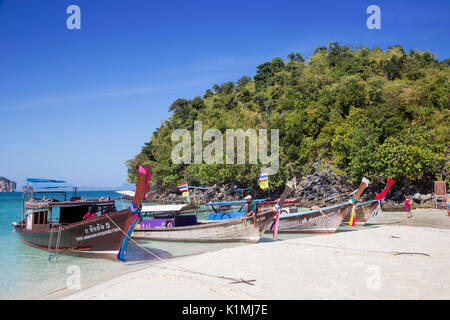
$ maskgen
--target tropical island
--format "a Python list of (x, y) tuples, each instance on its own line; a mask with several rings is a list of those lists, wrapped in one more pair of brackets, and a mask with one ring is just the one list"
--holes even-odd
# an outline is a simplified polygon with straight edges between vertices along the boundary
[(0, 192), (14, 192), (15, 190), (17, 185), (16, 182), (9, 180), (4, 177), (0, 177)]
[(343, 46), (333, 41), (326, 47), (318, 47), (307, 61), (300, 53), (290, 53), (286, 59), (276, 58), (257, 66), (256, 74), (252, 77), (244, 76), (238, 80), (215, 85), (201, 96), (190, 99), (179, 98), (168, 108), (173, 114), (154, 133), (138, 155), (127, 161), (129, 182), (136, 183), (138, 164), (151, 164), (153, 168), (152, 189), (155, 194), (164, 194), (159, 201), (171, 194), (180, 196), (175, 186), (184, 183), (213, 186), (216, 193), (232, 198), (236, 187), (254, 188), (261, 197), (268, 193), (258, 188), (258, 177), (262, 164), (175, 164), (171, 159), (171, 150), (177, 144), (170, 139), (174, 130), (182, 128), (194, 132), (194, 121), (201, 121), (203, 131), (213, 127), (225, 134), (225, 129), (279, 129), (279, 172), (269, 177), (271, 195), (281, 193), (285, 181), (294, 175), (301, 186), (296, 196), (309, 204), (346, 199), (363, 175), (371, 180), (371, 186), (365, 196), (370, 196), (391, 177), (396, 182), (389, 198), (402, 202), (405, 193), (428, 199), (433, 191), (433, 180), (450, 180), (450, 154), (449, 141), (450, 59), (439, 61), (433, 53), (413, 50), (407, 52), (399, 44), (386, 49)]

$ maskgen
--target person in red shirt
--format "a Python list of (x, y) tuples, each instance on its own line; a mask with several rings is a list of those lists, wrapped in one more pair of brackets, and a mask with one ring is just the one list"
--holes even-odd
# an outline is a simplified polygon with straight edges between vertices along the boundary
[(96, 206), (92, 206), (90, 210), (83, 216), (83, 220), (87, 220), (92, 219), (97, 217), (97, 216), (96, 212), (98, 211), (98, 207)]
[(450, 195), (447, 195), (445, 199), (444, 198), (444, 203), (446, 210), (447, 208), (447, 213), (450, 218)]
[(406, 214), (406, 218), (414, 218), (413, 214), (411, 212), (411, 200), (410, 196), (406, 196), (405, 203)]

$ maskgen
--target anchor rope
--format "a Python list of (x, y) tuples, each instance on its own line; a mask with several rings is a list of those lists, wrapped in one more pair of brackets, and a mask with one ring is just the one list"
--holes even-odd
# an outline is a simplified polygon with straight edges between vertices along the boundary
[(359, 249), (340, 247), (322, 245), (318, 245), (301, 243), (290, 243), (288, 244), (295, 245), (302, 245), (306, 246), (317, 247), (335, 249), (364, 252), (377, 253), (391, 254), (395, 255), (406, 254), (412, 254), (430, 256), (430, 255), (426, 253), (412, 252), (407, 252), (387, 251), (383, 251), (364, 249)]
[[(211, 277), (228, 280), (237, 282), (238, 283), (242, 282), (248, 284), (253, 285), (248, 281), (255, 281), (253, 280), (247, 280), (234, 278), (225, 276), (221, 276), (210, 274), (189, 269), (182, 266), (175, 266), (171, 268), (169, 267), (165, 267), (154, 265), (154, 267), (162, 269), (174, 270), (189, 273), (206, 276)], [(148, 253), (161, 261), (170, 263), (174, 262), (167, 259), (163, 258), (156, 254), (152, 252), (138, 243), (137, 241), (132, 238), (119, 227), (109, 216), (107, 216), (110, 221), (130, 240), (135, 243), (138, 247), (142, 249)]]

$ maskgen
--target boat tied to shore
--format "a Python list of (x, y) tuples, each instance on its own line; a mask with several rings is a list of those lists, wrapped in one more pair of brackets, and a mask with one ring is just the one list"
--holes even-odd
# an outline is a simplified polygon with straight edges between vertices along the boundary
[(235, 218), (221, 220), (217, 221), (209, 220), (197, 220), (195, 215), (176, 215), (172, 225), (157, 226), (151, 222), (153, 219), (141, 221), (139, 227), (134, 229), (132, 236), (135, 239), (157, 240), (166, 241), (207, 242), (228, 242), (232, 241), (253, 242), (258, 242), (261, 237), (267, 228), (272, 222), (274, 216), (278, 214), (279, 210), (293, 187), (292, 182), (288, 182), (282, 195), (273, 208), (256, 213), (256, 227), (254, 226), (253, 217), (249, 216), (239, 216)]
[[(38, 249), (48, 250), (49, 260), (57, 257), (60, 253), (102, 258), (124, 260), (124, 256), (132, 230), (141, 214), (142, 202), (147, 192), (149, 179), (151, 175), (151, 165), (141, 165), (139, 169), (139, 175), (134, 198), (129, 208), (117, 212), (114, 201), (108, 198), (84, 199), (76, 195), (77, 188), (63, 181), (39, 179), (27, 179), (30, 185), (23, 191), (22, 212), (22, 220), (18, 223), (13, 223), (15, 230), (25, 244)], [(74, 193), (73, 197), (67, 200), (67, 189), (72, 189)], [(37, 198), (38, 194), (51, 194), (53, 198)], [(58, 200), (53, 197), (57, 194), (61, 194), (65, 197), (63, 201)], [(58, 214), (60, 219), (55, 219)]]
[[(353, 196), (350, 201), (322, 208), (301, 212), (297, 212), (293, 213), (289, 208), (285, 208), (280, 216), (279, 227), (278, 233), (334, 233), (343, 222), (347, 222), (351, 225), (360, 224), (364, 225), (369, 218), (377, 214), (381, 206), (382, 200), (394, 183), (390, 178), (384, 190), (372, 200), (361, 203), (357, 203), (369, 183), (367, 179), (363, 178), (359, 187)], [(274, 229), (274, 223), (266, 230), (268, 232)]]
[[(278, 225), (278, 233), (334, 233), (345, 217), (349, 214), (350, 210), (354, 207), (353, 203), (348, 202), (340, 204), (310, 211), (289, 214), (286, 210), (285, 213), (280, 215)], [(369, 181), (365, 178), (363, 178), (358, 188), (352, 198), (355, 204), (369, 184)], [(269, 226), (267, 232), (275, 230), (276, 227), (276, 222)]]
[[(364, 203), (358, 204), (358, 208), (355, 216), (354, 223), (358, 225), (365, 225), (370, 218), (376, 216), (381, 208), (382, 205), (389, 191), (394, 184), (394, 180), (391, 178), (389, 178), (382, 192), (376, 196), (373, 200)], [(348, 215), (344, 218), (343, 222), (350, 222), (350, 215)]]

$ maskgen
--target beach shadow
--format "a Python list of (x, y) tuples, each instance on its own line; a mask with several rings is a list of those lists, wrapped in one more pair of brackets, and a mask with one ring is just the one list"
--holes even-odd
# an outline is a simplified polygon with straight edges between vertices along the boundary
[(146, 246), (145, 243), (139, 243), (139, 245), (135, 243), (131, 242), (127, 247), (126, 254), (125, 258), (126, 262), (140, 262), (134, 264), (145, 263), (155, 261), (159, 261), (172, 258), (174, 256), (167, 251), (159, 249), (154, 248), (149, 246)]
[(358, 229), (351, 229), (339, 227), (335, 232), (335, 233), (339, 233), (352, 232), (360, 230)]
[(365, 225), (360, 228), (363, 229), (367, 229), (380, 228), (380, 225), (379, 224), (371, 223), (366, 223)]
[(380, 226), (375, 224), (364, 224), (366, 225), (361, 225), (354, 227), (353, 227), (346, 225), (342, 225), (337, 229), (335, 233), (347, 232), (351, 232), (369, 229), (380, 228)]
[(395, 221), (393, 222), (382, 222), (374, 224), (372, 225), (379, 225), (377, 226), (385, 225), (389, 225), (400, 224), (403, 222), (399, 221)]
[(271, 239), (273, 238), (261, 237), (259, 241), (258, 242), (258, 243), (262, 243), (273, 242), (279, 240), (285, 240), (283, 239), (277, 238), (279, 239), (275, 240)]

